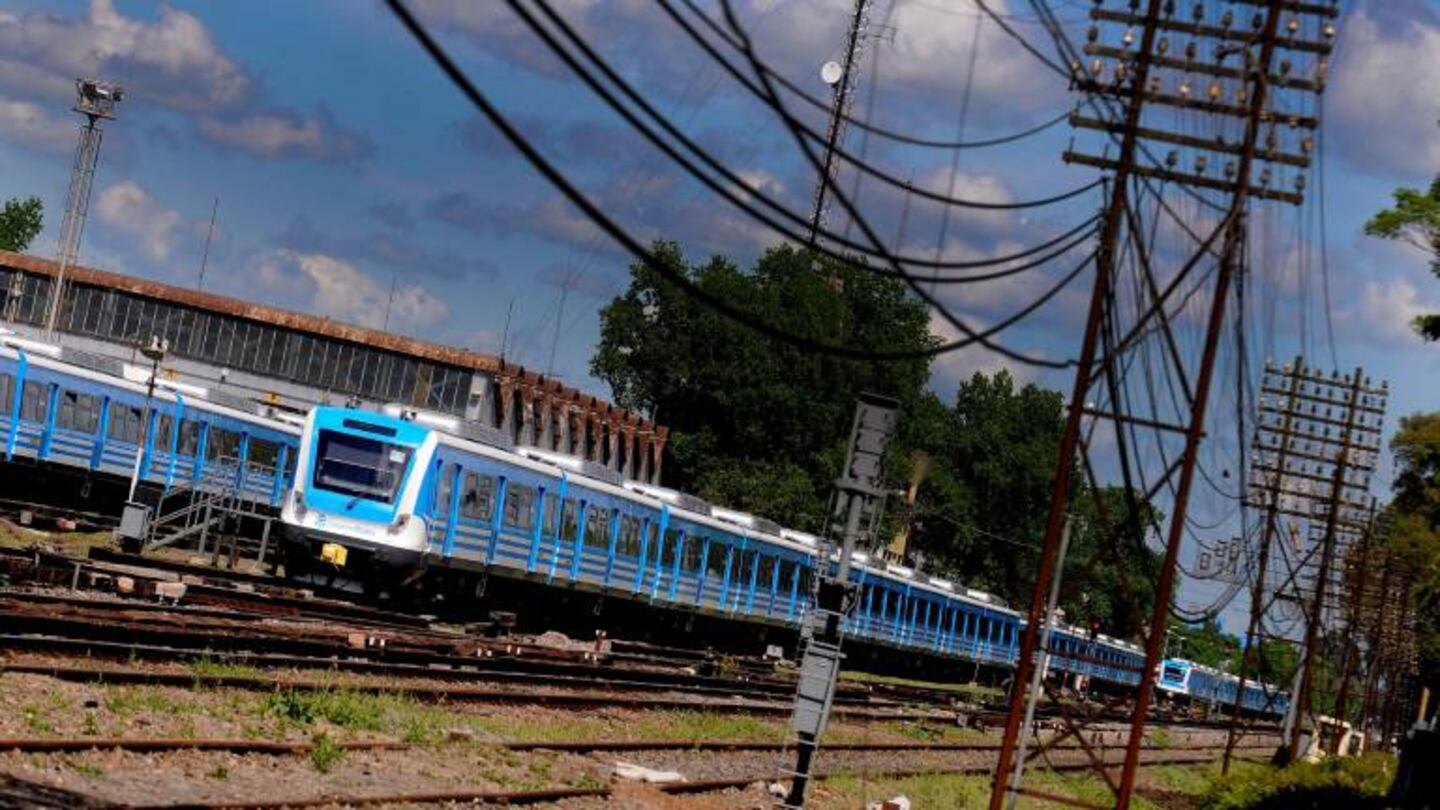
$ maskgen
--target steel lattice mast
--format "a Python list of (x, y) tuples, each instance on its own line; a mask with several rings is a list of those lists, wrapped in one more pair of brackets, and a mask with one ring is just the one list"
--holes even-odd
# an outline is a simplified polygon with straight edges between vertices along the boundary
[[(1301, 203), (1305, 178), (1296, 176), (1293, 191), (1271, 183), (1274, 167), (1307, 168), (1312, 140), (1295, 135), (1319, 125), (1315, 117), (1272, 105), (1272, 88), (1318, 93), (1324, 81), (1336, 7), (1290, 0), (1231, 0), (1227, 3), (1195, 3), (1182, 10), (1174, 0), (1130, 0), (1120, 9), (1105, 8), (1102, 0), (1092, 11), (1085, 58), (1070, 61), (1074, 82), (1096, 114), (1071, 116), (1074, 127), (1104, 134), (1107, 148), (1098, 155), (1071, 149), (1064, 156), (1068, 163), (1093, 166), (1114, 172), (1098, 250), (1096, 277), (1056, 472), (1045, 537), (1010, 701), (1010, 708), (990, 802), (990, 810), (999, 810), (1021, 794), (1040, 795), (1011, 776), (1032, 669), (1047, 651), (1039, 649), (1039, 631), (1045, 618), (1045, 598), (1057, 569), (1062, 528), (1070, 505), (1070, 482), (1082, 457), (1085, 474), (1094, 475), (1083, 436), (1085, 417), (1111, 422), (1119, 428), (1141, 425), (1162, 435), (1183, 437), (1183, 451), (1154, 487), (1139, 494), (1127, 483), (1132, 515), (1122, 530), (1130, 530), (1139, 519), (1134, 513), (1168, 482), (1174, 482), (1144, 660), (1138, 672), (1122, 772), (1117, 784), (1105, 768), (1116, 765), (1089, 749), (1081, 732), (1086, 722), (1061, 713), (1068, 731), (1038, 746), (1036, 754), (1063, 738), (1076, 737), (1115, 793), (1115, 808), (1129, 808), (1175, 583), (1177, 557), (1182, 540), (1229, 296), (1244, 259), (1245, 217), (1251, 198)], [(1123, 239), (1136, 237), (1139, 203), (1131, 198), (1132, 185), (1161, 180), (1222, 198), (1209, 203), (1224, 215), (1160, 292), (1151, 258), (1139, 243), (1135, 250), (1152, 302), (1128, 325), (1114, 295)], [(1129, 411), (1118, 369), (1124, 355), (1151, 334), (1163, 335), (1172, 373), (1189, 400), (1183, 423), (1163, 422)], [(1216, 258), (1200, 357), (1187, 366), (1178, 350), (1166, 310), (1168, 295), (1196, 266)], [(1145, 114), (1149, 108), (1196, 111), (1211, 131), (1176, 132), (1169, 118)], [(1280, 50), (1316, 56), (1312, 66), (1296, 70), (1289, 56), (1276, 60)], [(1102, 22), (1125, 31), (1117, 46), (1102, 40)], [(1170, 151), (1162, 167), (1151, 156), (1151, 145)], [(1241, 122), (1243, 134), (1226, 138), (1226, 123)], [(1193, 156), (1193, 171), (1181, 166), (1181, 150)], [(1124, 442), (1118, 444), (1123, 466), (1130, 464)], [(1101, 397), (1108, 399), (1108, 411), (1092, 403)], [(1120, 539), (1113, 534), (1100, 544), (1113, 546)], [(1222, 8), (1223, 16), (1211, 21), (1209, 13)], [(1206, 172), (1212, 161), (1224, 171)], [(1172, 38), (1186, 42), (1172, 49)]]

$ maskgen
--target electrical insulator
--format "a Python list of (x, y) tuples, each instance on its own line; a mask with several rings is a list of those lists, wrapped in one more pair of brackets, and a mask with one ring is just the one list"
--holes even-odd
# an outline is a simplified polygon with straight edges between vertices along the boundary
[(1127, 28), (1122, 37), (1122, 41), (1125, 47), (1129, 47), (1133, 45), (1135, 40), (1135, 35), (1133, 29)]
[(1087, 42), (1094, 43), (1099, 39), (1099, 30), (1097, 26), (1091, 25), (1087, 31)]
[(1233, 23), (1233, 13), (1231, 10), (1227, 9), (1222, 16), (1220, 21), (1223, 28), (1228, 29)]
[(1180, 95), (1184, 98), (1189, 98), (1191, 94), (1192, 90), (1189, 80), (1188, 79), (1181, 82), (1178, 89)]
[(1152, 95), (1160, 93), (1163, 89), (1163, 80), (1161, 76), (1157, 75), (1152, 75), (1149, 79), (1149, 91)]
[(1262, 14), (1256, 13), (1252, 19), (1252, 27), (1258, 30), (1264, 25), (1264, 18)]
[(1166, 165), (1171, 168), (1173, 168), (1178, 164), (1179, 156), (1178, 151), (1171, 149), (1166, 157)]
[(1197, 174), (1204, 174), (1208, 165), (1208, 158), (1203, 155), (1197, 157), (1195, 164), (1195, 170)]
[(1187, 43), (1185, 50), (1186, 59), (1192, 61), (1196, 59), (1198, 52), (1197, 44), (1193, 41)]
[(1212, 102), (1217, 101), (1222, 97), (1223, 89), (1218, 81), (1212, 81), (1208, 87), (1207, 92), (1209, 98)]
[(1232, 179), (1236, 172), (1236, 164), (1232, 161), (1226, 161), (1224, 168), (1224, 176), (1228, 179)]
[(1327, 21), (1322, 28), (1322, 33), (1325, 38), (1330, 39), (1336, 37), (1336, 28), (1335, 23)]
[(1243, 86), (1236, 89), (1236, 104), (1242, 106), (1248, 102), (1248, 89)]
[(1104, 70), (1104, 65), (1101, 59), (1097, 58), (1092, 61), (1091, 68), (1092, 76), (1098, 80), (1103, 74)]
[(1157, 44), (1157, 50), (1160, 55), (1163, 56), (1168, 53), (1169, 47), (1169, 42), (1168, 37), (1162, 37)]
[(1286, 27), (1288, 31), (1292, 36), (1298, 32), (1300, 28), (1300, 22), (1298, 17), (1292, 16), (1287, 23)]
[(1274, 152), (1278, 147), (1278, 136), (1272, 128), (1269, 132), (1266, 139), (1267, 149)]
[(1168, 17), (1173, 15), (1176, 9), (1174, 0), (1166, 0), (1163, 7), (1163, 13)]
[(1197, 22), (1201, 21), (1205, 15), (1203, 3), (1196, 3), (1192, 9), (1192, 18)]
[(1281, 60), (1279, 64), (1279, 75), (1283, 77), (1288, 76), (1292, 69), (1292, 63), (1290, 59), (1286, 58)]

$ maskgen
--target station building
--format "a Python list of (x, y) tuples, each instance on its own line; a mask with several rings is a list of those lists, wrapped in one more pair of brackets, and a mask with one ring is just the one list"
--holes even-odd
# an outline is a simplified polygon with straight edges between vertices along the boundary
[(599, 464), (630, 480), (659, 483), (667, 431), (646, 418), (494, 356), (232, 298), (80, 266), (68, 267), (54, 336), (44, 332), (59, 265), (54, 261), (0, 250), (0, 325), (26, 337), (50, 341), (84, 352), (140, 363), (139, 349), (155, 335), (169, 342), (161, 374), (240, 399), (259, 413), (303, 413), (316, 404), (354, 404), (365, 408), (396, 404), (500, 431), (519, 447), (529, 447)]

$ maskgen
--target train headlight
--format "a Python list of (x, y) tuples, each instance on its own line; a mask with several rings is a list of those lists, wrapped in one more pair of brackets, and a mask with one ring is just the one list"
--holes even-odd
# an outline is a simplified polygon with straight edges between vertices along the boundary
[(401, 514), (387, 527), (387, 531), (391, 534), (400, 534), (407, 526), (411, 516), (407, 514)]
[(291, 492), (292, 507), (297, 520), (303, 520), (308, 511), (304, 498), (304, 492), (297, 487)]

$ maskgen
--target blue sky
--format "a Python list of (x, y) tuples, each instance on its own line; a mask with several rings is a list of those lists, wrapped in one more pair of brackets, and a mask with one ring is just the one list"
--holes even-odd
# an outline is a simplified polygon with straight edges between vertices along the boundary
[[(587, 372), (602, 303), (624, 286), (626, 259), (508, 149), (437, 73), (379, 3), (369, 0), (220, 3), (111, 0), (0, 1), (0, 196), (39, 195), (50, 213), (35, 253), (52, 254), (77, 125), (68, 110), (73, 76), (96, 75), (125, 83), (131, 95), (108, 128), (81, 257), (85, 264), (193, 286), (213, 201), (221, 200), (205, 288), (378, 327), (394, 284), (389, 326), (409, 334), (498, 354), (512, 305), (507, 355), (539, 371), (552, 368), (570, 384), (608, 395)], [(1336, 362), (1393, 382), (1392, 417), (1438, 406), (1440, 351), (1411, 337), (1405, 322), (1417, 312), (1440, 308), (1440, 287), (1417, 252), (1363, 237), (1361, 225), (1399, 183), (1425, 184), (1440, 166), (1440, 3), (1424, 0), (1361, 0), (1345, 6), (1331, 85), (1325, 94), (1326, 237), (1322, 239), (1316, 198), (1301, 211), (1268, 209), (1251, 224), (1261, 251), (1257, 281), (1277, 303), (1256, 308), (1255, 357), (1301, 352), (1330, 367), (1319, 265), (1328, 263)], [(676, 238), (696, 257), (718, 251), (746, 260), (780, 239), (708, 193), (629, 132), (498, 2), (418, 0), (414, 5), (481, 86), (588, 193), (636, 234)], [(971, 0), (880, 0), (854, 112), (895, 130), (948, 140), (960, 133), (963, 87), (971, 85), (963, 140), (1014, 133), (1064, 112), (1073, 100), (1062, 83), (990, 25), (981, 25)], [(648, 0), (565, 0), (553, 4), (668, 115), (734, 169), (746, 186), (806, 211), (814, 181), (784, 130)], [(1054, 207), (1015, 212), (956, 211), (944, 226), (939, 208), (867, 180), (857, 199), (879, 231), (909, 254), (955, 259), (1001, 255), (1066, 230), (1097, 210), (1095, 192)], [(1074, 133), (1061, 125), (1013, 145), (960, 153), (953, 195), (984, 200), (1033, 199), (1089, 183), (1094, 171), (1059, 162)], [(824, 93), (817, 66), (839, 54), (849, 0), (745, 0), (737, 3), (762, 55), (817, 96)], [(1089, 287), (1083, 279), (1005, 337), (1006, 344), (1053, 360), (1074, 353)], [(994, 322), (1059, 277), (1060, 267), (1000, 284), (940, 288), (942, 299), (970, 323)], [(846, 144), (898, 176), (943, 193), (950, 187), (950, 152), (891, 145), (850, 130)], [(945, 397), (969, 373), (1008, 365), (985, 351), (963, 351), (937, 360), (932, 385)], [(1042, 48), (1043, 35), (1021, 2), (991, 1)], [(1070, 374), (1011, 367), (1020, 378), (1068, 390)], [(1200, 521), (1224, 517), (1225, 499), (1200, 489), (1196, 506)], [(1090, 3), (1060, 0), (1052, 5), (1066, 22), (1078, 20)], [(1212, 453), (1211, 469), (1228, 469), (1223, 446)], [(966, 81), (973, 42), (979, 42), (973, 81)], [(1185, 592), (1200, 604), (1208, 591), (1190, 585)], [(820, 126), (818, 114), (797, 105), (801, 117)]]

